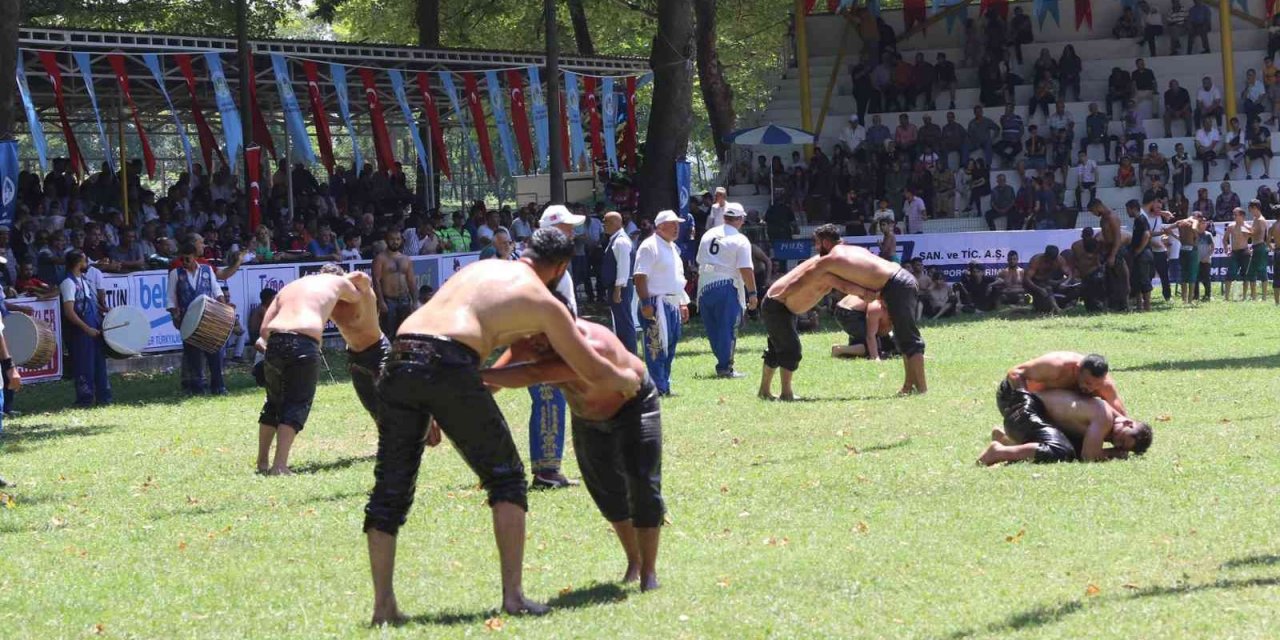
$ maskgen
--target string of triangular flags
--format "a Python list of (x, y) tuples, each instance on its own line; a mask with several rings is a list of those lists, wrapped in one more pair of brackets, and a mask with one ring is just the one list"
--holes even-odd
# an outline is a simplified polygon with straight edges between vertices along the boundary
[[(321, 64), (326, 64), (339, 116), (348, 136), (357, 168), (364, 165), (348, 87), (348, 72), (354, 69), (363, 89), (377, 167), (386, 171), (396, 163), (385, 110), (378, 88), (378, 74), (386, 74), (394, 103), (410, 136), (420, 168), (429, 176), (438, 170), (452, 180), (441, 107), (450, 109), (463, 134), (465, 154), (475, 168), (493, 182), (499, 177), (489, 133), (492, 124), (509, 174), (530, 174), (548, 169), (550, 118), (538, 67), (533, 66), (480, 72), (418, 71), (408, 78), (403, 70), (360, 67), (298, 59), (274, 53), (269, 57), (292, 160), (323, 164), (329, 172), (335, 168), (333, 139), (320, 78)], [(636, 91), (653, 76), (596, 77), (562, 70), (561, 121), (568, 169), (604, 167), (611, 171), (635, 171), (637, 163)], [(165, 64), (160, 54), (144, 53), (141, 59), (168, 107), (180, 137), (188, 168), (200, 160), (210, 168), (216, 154), (233, 172), (246, 144), (241, 135), (242, 106), (236, 103), (223, 69), (223, 54), (204, 51), (202, 58), (222, 124), (222, 145), (217, 141), (200, 105), (198, 80), (192, 54), (169, 54), (186, 82), (192, 123), (196, 126), (201, 157), (196, 157), (181, 115), (165, 82)], [(87, 173), (89, 165), (68, 118), (59, 53), (39, 50), (37, 57), (53, 90), (58, 117), (74, 171)], [(132, 97), (127, 58), (119, 52), (105, 55), (130, 113), (148, 175), (154, 177), (156, 162), (139, 110)], [(119, 168), (99, 108), (89, 53), (71, 52), (73, 67), (80, 72), (97, 127), (102, 161), (115, 171)], [(48, 165), (48, 147), (19, 50), (17, 84), (33, 144), (43, 168)], [(254, 142), (276, 159), (275, 143), (258, 101), (256, 81), (249, 88), (249, 112)], [(302, 67), (312, 129), (294, 87), (294, 64)], [(444, 92), (449, 104), (437, 104), (434, 91)], [(320, 150), (318, 156), (312, 145), (313, 137)], [(426, 138), (418, 128), (424, 123)]]

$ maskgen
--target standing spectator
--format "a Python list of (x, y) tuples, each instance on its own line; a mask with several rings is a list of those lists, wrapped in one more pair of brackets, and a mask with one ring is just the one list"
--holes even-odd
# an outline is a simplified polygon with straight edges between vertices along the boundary
[[(936, 68), (927, 62), (923, 53), (916, 53), (914, 69), (914, 96), (924, 96), (925, 108), (929, 110), (937, 109), (934, 98), (934, 87), (937, 77)], [(909, 108), (914, 109), (915, 105), (913, 100)]]
[(1143, 30), (1143, 38), (1138, 45), (1147, 44), (1150, 56), (1156, 56), (1156, 38), (1164, 34), (1164, 22), (1163, 17), (1158, 9), (1148, 2), (1142, 1), (1137, 5), (1142, 14)]
[[(918, 128), (917, 135), (917, 144), (923, 153), (926, 148), (932, 151), (936, 151), (942, 148), (942, 137), (943, 135), (941, 127), (934, 123), (930, 115), (923, 115), (923, 124)], [(942, 159), (940, 153), (937, 158), (940, 162)]]
[(895, 56), (896, 62), (893, 68), (892, 81), (892, 93), (893, 99), (892, 106), (893, 110), (908, 111), (914, 109), (915, 95), (915, 69), (900, 56)]
[[(953, 167), (959, 167), (965, 163), (967, 156), (967, 143), (968, 135), (965, 127), (957, 122), (954, 112), (948, 111), (946, 115), (946, 122), (941, 131), (941, 158), (944, 166)], [(950, 157), (953, 152), (957, 155), (957, 164), (952, 164)]]
[(988, 166), (992, 160), (993, 150), (993, 139), (1000, 134), (1000, 127), (983, 115), (983, 109), (980, 105), (973, 108), (974, 117), (970, 122), (967, 129), (967, 146), (962, 154), (963, 160), (967, 161), (971, 153), (978, 149), (982, 149), (985, 162)]
[(909, 158), (913, 158), (916, 152), (916, 146), (918, 134), (918, 130), (916, 126), (910, 122), (908, 115), (904, 113), (899, 115), (899, 123), (894, 135), (894, 141), (898, 149), (907, 154)]
[(1089, 144), (1101, 144), (1104, 151), (1104, 162), (1110, 163), (1110, 143), (1108, 131), (1109, 125), (1109, 118), (1100, 112), (1097, 103), (1089, 103), (1089, 114), (1086, 118), (1085, 128), (1086, 132), (1080, 143), (1080, 151), (1087, 151)]
[(1241, 93), (1242, 104), (1241, 109), (1246, 116), (1246, 125), (1259, 120), (1261, 115), (1267, 109), (1266, 90), (1262, 82), (1258, 77), (1255, 69), (1248, 69), (1246, 73), (1245, 86)]
[(925, 222), (928, 218), (926, 206), (924, 200), (917, 196), (915, 188), (910, 187), (904, 190), (904, 212), (908, 225), (908, 233), (913, 234), (924, 233), (925, 227)]
[(993, 231), (997, 229), (995, 221), (1000, 218), (1006, 218), (1006, 229), (1013, 229), (1012, 224), (1016, 194), (1013, 188), (1008, 185), (1004, 174), (997, 174), (997, 185), (992, 189), (991, 198), (991, 207), (985, 215), (989, 229)]
[(1174, 120), (1181, 120), (1184, 124), (1186, 135), (1191, 135), (1194, 129), (1193, 124), (1193, 114), (1190, 96), (1186, 89), (1179, 86), (1177, 80), (1170, 80), (1168, 89), (1164, 95), (1164, 112), (1163, 117), (1165, 138), (1173, 137), (1171, 125)]
[(955, 105), (956, 89), (958, 84), (955, 64), (947, 59), (945, 53), (939, 52), (934, 66), (936, 81), (935, 87), (939, 93), (944, 90), (949, 92), (950, 99), (948, 109), (956, 109)]
[[(969, 67), (976, 66), (981, 60), (984, 47), (982, 34), (980, 33), (975, 20), (966, 18), (963, 27), (963, 42), (961, 65), (963, 67)], [(954, 105), (950, 108), (955, 108)]]
[(1203, 119), (1210, 117), (1214, 119), (1216, 126), (1221, 126), (1223, 113), (1222, 94), (1208, 75), (1202, 78), (1202, 88), (1197, 94), (1197, 102), (1194, 115), (1195, 125), (1199, 128)]
[(968, 205), (965, 210), (966, 214), (972, 210), (976, 215), (983, 210), (981, 199), (990, 195), (990, 173), (987, 164), (980, 158), (975, 158), (970, 162), (969, 173), (969, 187), (970, 197)]
[[(1096, 186), (1098, 174), (1098, 167), (1096, 162), (1088, 157), (1084, 150), (1078, 153), (1078, 161), (1075, 169), (1077, 180), (1077, 185), (1075, 189), (1076, 201), (1076, 210), (1083, 210), (1083, 203), (1092, 202), (1096, 197)], [(1087, 190), (1089, 194), (1089, 200), (1083, 202), (1082, 195)]]
[(1022, 6), (1016, 6), (1009, 24), (1009, 41), (1013, 46), (1017, 62), (1020, 66), (1023, 62), (1023, 45), (1032, 43), (1034, 39), (1031, 17), (1023, 12)]
[[(512, 222), (511, 231), (513, 235), (513, 239), (518, 242), (524, 242), (532, 235), (535, 223), (533, 219), (534, 215), (533, 209), (535, 204), (531, 202), (528, 206), (520, 209), (517, 213), (515, 218)], [(434, 217), (430, 223), (433, 229), (438, 226), (439, 222)], [(743, 181), (745, 183), (750, 183), (750, 177), (748, 174)], [(430, 253), (439, 253), (439, 246)]]
[(1254, 120), (1249, 126), (1247, 138), (1246, 163), (1246, 179), (1252, 180), (1252, 167), (1255, 160), (1261, 160), (1263, 164), (1263, 171), (1260, 178), (1264, 180), (1269, 179), (1269, 168), (1274, 154), (1271, 148), (1271, 131), (1266, 127), (1262, 126), (1259, 120)]
[(872, 99), (873, 107), (870, 111), (877, 113), (889, 110), (890, 104), (896, 102), (893, 82), (893, 61), (891, 57), (886, 56), (881, 58), (872, 71), (871, 77), (872, 85), (879, 97)]
[(958, 217), (963, 213), (969, 211), (969, 206), (971, 194), (971, 178), (968, 166), (964, 167), (958, 167), (952, 172), (952, 214)]
[(1272, 60), (1277, 52), (1280, 51), (1280, 13), (1276, 13), (1271, 19), (1267, 29), (1268, 31), (1267, 60)]
[(1192, 178), (1193, 172), (1190, 158), (1183, 144), (1179, 142), (1175, 146), (1175, 152), (1171, 159), (1172, 170), (1171, 175), (1171, 181), (1173, 192), (1180, 197), (1185, 197), (1185, 188)]
[(1169, 41), (1171, 55), (1178, 55), (1181, 50), (1181, 37), (1187, 32), (1188, 12), (1184, 9), (1180, 0), (1172, 0), (1170, 14), (1165, 18), (1166, 27), (1166, 31)]
[(1139, 102), (1150, 100), (1152, 107), (1152, 115), (1159, 113), (1157, 94), (1158, 86), (1156, 78), (1152, 70), (1147, 67), (1144, 59), (1138, 58), (1135, 64), (1136, 68), (1131, 75), (1134, 86), (1134, 101)]
[(1275, 126), (1277, 122), (1277, 116), (1280, 115), (1280, 68), (1276, 67), (1273, 58), (1268, 58), (1264, 60), (1264, 65), (1262, 73), (1263, 79), (1263, 83), (1267, 93), (1267, 99), (1271, 107), (1271, 117), (1269, 120), (1269, 126)]
[(1113, 37), (1117, 39), (1129, 39), (1137, 37), (1139, 32), (1138, 20), (1131, 7), (1125, 7), (1122, 13), (1112, 31)]
[(1128, 147), (1133, 146), (1132, 155), (1141, 158), (1146, 138), (1146, 132), (1142, 117), (1137, 110), (1135, 102), (1131, 101), (1126, 104), (1126, 109), (1123, 115), (1124, 139), (1127, 153)]
[(1134, 99), (1135, 92), (1132, 77), (1129, 73), (1118, 67), (1114, 67), (1108, 79), (1108, 88), (1106, 98), (1106, 112), (1109, 119), (1114, 116), (1112, 105), (1117, 102), (1123, 107)]
[(1074, 90), (1074, 99), (1079, 101), (1080, 93), (1080, 81), (1083, 64), (1081, 58), (1077, 55), (1073, 45), (1067, 44), (1064, 48), (1057, 65), (1059, 84), (1059, 98), (1066, 99), (1068, 86)]
[(876, 67), (867, 56), (863, 55), (857, 64), (851, 66), (850, 71), (853, 93), (856, 103), (856, 114), (859, 120), (864, 120), (869, 109), (873, 112), (879, 112), (881, 108), (879, 102), (879, 94), (872, 80), (873, 73)]
[(1212, 29), (1212, 18), (1210, 9), (1205, 0), (1194, 0), (1188, 13), (1187, 22), (1187, 54), (1194, 53), (1193, 42), (1196, 37), (1200, 38), (1202, 46), (1202, 53), (1207, 55), (1210, 51), (1208, 40), (1208, 35)]

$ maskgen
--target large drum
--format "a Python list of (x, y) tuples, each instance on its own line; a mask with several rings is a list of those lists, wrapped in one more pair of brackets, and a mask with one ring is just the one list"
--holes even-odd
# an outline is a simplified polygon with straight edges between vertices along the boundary
[(16, 365), (30, 369), (40, 369), (49, 364), (55, 354), (57, 341), (53, 331), (47, 324), (21, 313), (12, 313), (5, 320), (4, 336), (7, 342), (12, 360)]
[(137, 307), (124, 305), (112, 309), (104, 316), (102, 333), (104, 338), (106, 355), (115, 359), (125, 359), (141, 355), (148, 344), (151, 334), (151, 326), (146, 314)]
[(195, 347), (207, 353), (214, 353), (225, 346), (236, 322), (236, 314), (233, 307), (206, 296), (202, 296), (192, 301), (188, 307), (181, 326), (181, 336), (184, 343)]

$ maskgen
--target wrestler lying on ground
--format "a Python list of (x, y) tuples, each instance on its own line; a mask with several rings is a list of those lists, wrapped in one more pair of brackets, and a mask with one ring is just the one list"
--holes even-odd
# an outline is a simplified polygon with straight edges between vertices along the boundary
[(980, 456), (978, 463), (989, 466), (1004, 462), (1032, 461), (1036, 463), (1050, 463), (1075, 461), (1096, 462), (1127, 458), (1129, 454), (1142, 455), (1152, 443), (1152, 432), (1150, 426), (1127, 417), (1099, 398), (1083, 395), (1073, 390), (1047, 390), (1034, 394), (1024, 391), (1017, 392), (1018, 402), (1016, 407), (1000, 406), (1004, 419), (1004, 429), (994, 428), (991, 433), (992, 441)]
[[(288, 459), (294, 439), (303, 428), (309, 416), (319, 376), (321, 345), (325, 324), (331, 319), (337, 322), (353, 353), (353, 363), (360, 357), (371, 357), (380, 364), (383, 340), (377, 324), (376, 302), (368, 275), (362, 272), (345, 273), (340, 266), (330, 263), (323, 266), (319, 273), (298, 279), (283, 287), (274, 297), (263, 315), (256, 348), (264, 353), (264, 384), (267, 396), (259, 417), (259, 446), (257, 466), (259, 472), (274, 475), (290, 475)], [(353, 383), (367, 408), (372, 400), (372, 376), (358, 376), (353, 370)], [(273, 439), (276, 444), (275, 462), (268, 466)]]
[(623, 582), (640, 581), (642, 592), (658, 588), (656, 561), (665, 508), (661, 492), (661, 418), (658, 392), (646, 374), (645, 363), (624, 347), (614, 333), (604, 326), (578, 319), (576, 324), (597, 354), (618, 366), (634, 371), (644, 380), (638, 394), (629, 400), (607, 386), (600, 386), (577, 374), (560, 359), (541, 336), (516, 343), (489, 368), (480, 372), (486, 384), (501, 388), (524, 387), (539, 383), (554, 384), (562, 390), (571, 411), (573, 445), (584, 483), (602, 515), (612, 524), (628, 560)]
[(847, 345), (833, 345), (831, 351), (832, 357), (856, 358), (865, 357), (874, 361), (880, 360), (884, 355), (882, 344), (889, 335), (892, 325), (882, 302), (878, 300), (867, 301), (857, 295), (847, 295), (837, 303), (834, 314), (837, 321), (849, 337)]
[(1010, 369), (997, 394), (998, 401), (1013, 391), (1024, 390), (1035, 392), (1050, 389), (1074, 390), (1085, 395), (1100, 398), (1122, 415), (1127, 415), (1127, 410), (1117, 390), (1114, 379), (1109, 375), (1109, 364), (1103, 356), (1096, 354), (1087, 355), (1069, 351), (1058, 351), (1048, 353), (1018, 365)]

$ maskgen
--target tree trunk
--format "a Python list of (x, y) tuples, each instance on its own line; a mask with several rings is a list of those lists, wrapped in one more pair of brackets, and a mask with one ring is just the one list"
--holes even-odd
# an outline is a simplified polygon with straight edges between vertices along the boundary
[(415, 21), (418, 31), (418, 45), (423, 48), (436, 49), (441, 47), (440, 26), (440, 0), (416, 0)]
[(10, 139), (14, 138), (14, 120), (17, 98), (16, 68), (19, 33), (20, 0), (0, 0), (0, 140)]
[(678, 195), (674, 169), (675, 162), (685, 157), (692, 126), (692, 86), (689, 60), (692, 54), (693, 26), (691, 0), (658, 0), (658, 30), (652, 44), (650, 64), (655, 76), (645, 146), (644, 162), (639, 175), (641, 213), (651, 215), (663, 209), (679, 210)]
[(696, 57), (700, 89), (707, 110), (717, 158), (723, 162), (730, 146), (725, 142), (725, 137), (734, 130), (736, 116), (733, 105), (733, 91), (724, 74), (723, 67), (719, 59), (717, 45), (716, 0), (693, 0), (696, 19)]
[(568, 6), (573, 28), (578, 54), (585, 56), (596, 56), (594, 45), (589, 30), (589, 26), (583, 0), (568, 0)]

